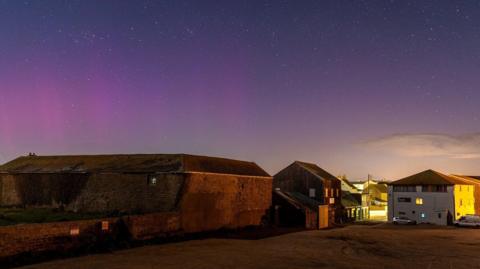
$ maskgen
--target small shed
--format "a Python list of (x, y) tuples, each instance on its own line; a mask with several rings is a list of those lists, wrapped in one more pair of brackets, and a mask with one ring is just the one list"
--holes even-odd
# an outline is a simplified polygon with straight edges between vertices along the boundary
[(274, 219), (275, 225), (279, 226), (296, 227), (304, 227), (307, 229), (317, 229), (321, 227), (320, 223), (325, 223), (322, 225), (328, 227), (328, 207), (325, 207), (327, 210), (323, 217), (323, 220), (321, 221), (320, 207), (321, 203), (297, 192), (286, 192), (278, 190), (274, 190), (272, 197), (273, 197)]

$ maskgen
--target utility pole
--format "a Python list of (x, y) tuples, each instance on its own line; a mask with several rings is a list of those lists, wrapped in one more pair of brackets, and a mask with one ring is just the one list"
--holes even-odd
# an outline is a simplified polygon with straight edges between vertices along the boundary
[(369, 189), (370, 183), (370, 174), (368, 174), (367, 177), (367, 205), (368, 207), (367, 218), (370, 219), (370, 211), (369, 213), (371, 204), (370, 187)]

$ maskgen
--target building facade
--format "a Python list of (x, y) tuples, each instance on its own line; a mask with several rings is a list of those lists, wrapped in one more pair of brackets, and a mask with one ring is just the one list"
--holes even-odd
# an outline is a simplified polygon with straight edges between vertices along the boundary
[(174, 224), (183, 232), (196, 232), (228, 228), (236, 228), (261, 224), (271, 205), (272, 178), (255, 163), (219, 158), (179, 154), (141, 154), (137, 155), (48, 156), (24, 156), (0, 166), (0, 207), (38, 208), (38, 207), (77, 212), (98, 212), (106, 215), (115, 214), (128, 215), (135, 214), (156, 213), (175, 214), (181, 222)]
[(317, 201), (322, 205), (328, 205), (329, 217), (329, 223), (340, 222), (342, 217), (341, 192), (341, 183), (339, 179), (314, 164), (296, 161), (279, 172), (273, 177), (273, 189), (288, 192), (295, 192), (300, 193), (312, 199)]
[(395, 217), (406, 217), (419, 223), (429, 223), (442, 225), (446, 225), (459, 218), (464, 215), (475, 213), (474, 185), (469, 182), (431, 170), (428, 170), (390, 183), (388, 190), (388, 218), (390, 221)]
[(362, 205), (362, 191), (360, 190), (347, 179), (345, 175), (337, 177), (341, 182), (341, 188), (342, 192), (341, 201), (343, 208), (344, 212), (343, 213), (343, 217), (345, 222), (358, 221), (363, 221), (368, 219), (368, 207)]

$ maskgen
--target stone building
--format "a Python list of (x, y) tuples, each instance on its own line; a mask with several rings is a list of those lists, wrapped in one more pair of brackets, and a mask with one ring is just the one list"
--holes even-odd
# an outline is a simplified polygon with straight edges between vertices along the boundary
[(228, 159), (180, 154), (140, 154), (138, 155), (98, 155), (76, 156), (24, 156), (0, 166), (0, 207), (42, 207), (77, 212), (99, 212), (107, 214), (139, 214), (159, 212), (175, 216), (169, 224), (177, 230), (188, 232), (194, 232), (227, 228), (235, 228), (260, 224), (271, 205), (272, 178), (255, 163)]

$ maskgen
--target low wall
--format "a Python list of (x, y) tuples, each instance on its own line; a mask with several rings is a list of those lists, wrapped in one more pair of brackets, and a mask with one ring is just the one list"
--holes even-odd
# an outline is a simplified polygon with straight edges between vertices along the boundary
[(36, 253), (59, 250), (68, 250), (88, 241), (96, 240), (104, 234), (111, 233), (116, 229), (115, 224), (118, 219), (112, 218), (97, 220), (88, 220), (65, 222), (44, 223), (32, 224), (25, 224), (0, 227), (0, 260), (8, 257), (26, 253)]
[[(62, 222), (27, 224), (23, 224), (0, 227), (0, 268), (6, 263), (17, 265), (23, 263), (21, 255), (35, 256), (42, 255), (42, 253), (67, 253), (86, 246), (94, 246), (100, 244), (104, 238), (112, 240), (125, 239), (135, 241), (147, 240), (160, 237), (165, 237), (182, 234), (189, 234), (193, 232), (182, 228), (186, 225), (182, 221), (189, 221), (189, 219), (183, 219), (179, 212), (168, 212), (166, 213), (155, 213), (142, 215), (126, 216), (118, 218), (112, 218)], [(223, 226), (218, 228), (230, 228), (239, 227), (240, 224), (247, 226), (260, 224), (258, 215), (262, 212), (251, 212), (245, 211), (240, 214), (244, 223), (237, 223), (233, 227)], [(200, 232), (214, 231), (214, 229), (205, 229)]]

